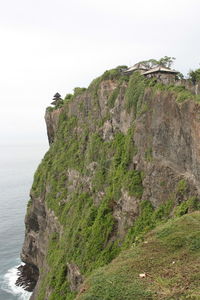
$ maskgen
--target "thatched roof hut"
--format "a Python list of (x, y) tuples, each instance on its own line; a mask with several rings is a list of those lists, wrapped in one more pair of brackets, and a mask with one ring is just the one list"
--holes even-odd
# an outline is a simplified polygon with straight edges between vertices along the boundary
[(137, 63), (123, 72), (125, 73), (123, 74), (130, 74), (136, 71), (138, 71), (142, 74), (147, 71), (150, 70), (142, 63)]
[(172, 69), (162, 66), (157, 66), (155, 67), (150, 69), (143, 73), (143, 75), (147, 75), (151, 74), (154, 75), (156, 73), (165, 73), (172, 74), (176, 74), (179, 72), (175, 70), (172, 70)]
[(176, 77), (179, 72), (163, 66), (157, 66), (143, 73), (144, 76), (148, 78), (155, 78), (159, 81), (160, 81), (165, 84), (173, 84), (175, 82), (176, 78)]

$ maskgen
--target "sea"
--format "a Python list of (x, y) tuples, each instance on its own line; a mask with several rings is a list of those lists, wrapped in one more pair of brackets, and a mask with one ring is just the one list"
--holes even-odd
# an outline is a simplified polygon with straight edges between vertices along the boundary
[(24, 291), (23, 288), (15, 286), (15, 284), (17, 277), (17, 267), (21, 264), (20, 257), (20, 252), (23, 244), (25, 227), (24, 226), (24, 219), (30, 190), (33, 180), (34, 173), (37, 167), (48, 148), (47, 144), (23, 144), (16, 145), (0, 145), (0, 300), (12, 300), (16, 299), (23, 300), (29, 300), (31, 293)]

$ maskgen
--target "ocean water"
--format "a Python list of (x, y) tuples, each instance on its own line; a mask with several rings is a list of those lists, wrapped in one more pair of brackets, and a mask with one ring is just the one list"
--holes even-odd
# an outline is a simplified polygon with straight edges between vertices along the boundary
[(34, 173), (38, 165), (48, 148), (47, 144), (41, 145), (0, 145), (0, 300), (12, 300), (16, 299), (25, 300), (29, 300), (31, 293), (25, 292), (22, 288), (14, 286), (17, 278), (17, 266), (21, 265), (20, 254), (24, 238), (24, 219), (26, 210), (26, 206), (29, 199), (29, 193), (33, 179)]

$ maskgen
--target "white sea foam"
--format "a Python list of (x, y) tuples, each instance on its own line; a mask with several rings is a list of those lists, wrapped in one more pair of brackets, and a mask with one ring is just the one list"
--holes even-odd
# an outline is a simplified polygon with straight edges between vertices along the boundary
[(16, 266), (12, 268), (8, 270), (8, 271), (4, 276), (1, 288), (6, 292), (11, 294), (17, 296), (17, 299), (22, 300), (27, 300), (30, 298), (31, 294), (31, 293), (26, 291), (21, 287), (16, 286), (15, 283), (18, 277), (18, 269), (16, 269), (20, 266)]

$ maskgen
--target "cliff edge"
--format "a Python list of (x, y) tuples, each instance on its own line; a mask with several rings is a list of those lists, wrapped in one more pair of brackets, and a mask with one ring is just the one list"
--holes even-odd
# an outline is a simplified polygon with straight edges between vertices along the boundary
[[(129, 76), (122, 75), (117, 68), (106, 72), (92, 82), (88, 89), (78, 89), (70, 99), (66, 99), (60, 107), (47, 109), (45, 117), (50, 146), (35, 174), (25, 220), (26, 228), (25, 239), (21, 255), (22, 260), (33, 272), (36, 285), (31, 300), (108, 299), (122, 300), (122, 292), (112, 292), (129, 279), (124, 274), (117, 280), (106, 273), (121, 274), (119, 269), (128, 265), (133, 254), (131, 248), (136, 247), (141, 257), (131, 262), (136, 271), (137, 275), (131, 274), (134, 283), (138, 280), (138, 271), (148, 278), (149, 282), (141, 285), (129, 285), (130, 291), (126, 294), (123, 286), (123, 299), (171, 299), (175, 297), (193, 295), (195, 287), (189, 282), (186, 290), (179, 281), (179, 290), (175, 294), (168, 292), (159, 294), (159, 284), (156, 280), (157, 291), (151, 278), (152, 268), (147, 275), (138, 264), (142, 259), (142, 246), (149, 231), (172, 218), (176, 228), (181, 216), (199, 209), (200, 188), (200, 113), (199, 96), (191, 93), (184, 86), (165, 85), (152, 79), (146, 79), (137, 72)], [(159, 275), (166, 280), (165, 284), (160, 279), (160, 285), (171, 291), (177, 287), (176, 281), (168, 283), (166, 278), (172, 275)], [(158, 242), (150, 235), (146, 243)], [(152, 264), (156, 263), (156, 257), (152, 254), (152, 259), (148, 257)], [(98, 278), (98, 293), (93, 287), (96, 283), (95, 278)], [(165, 239), (162, 247), (168, 247)], [(198, 216), (193, 222), (200, 222)], [(99, 272), (93, 277), (94, 272)], [(106, 292), (102, 294), (104, 287)]]

